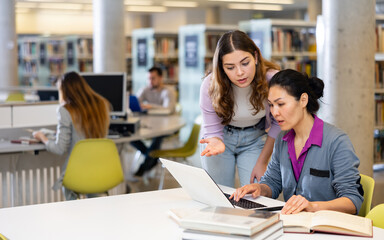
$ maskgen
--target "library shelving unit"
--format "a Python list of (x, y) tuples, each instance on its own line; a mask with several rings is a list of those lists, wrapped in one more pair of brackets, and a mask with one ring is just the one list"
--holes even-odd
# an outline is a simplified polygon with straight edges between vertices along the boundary
[(384, 167), (384, 15), (376, 15), (376, 42), (375, 67), (375, 88), (374, 92), (375, 102), (375, 116), (374, 139), (374, 169), (377, 167)]
[(40, 60), (39, 81), (39, 85), (44, 86), (52, 86), (54, 82), (59, 76), (65, 72), (66, 68), (66, 42), (64, 37), (58, 36), (50, 36), (48, 37), (41, 37), (39, 50)]
[(178, 41), (177, 32), (158, 32), (151, 28), (146, 28), (142, 29), (136, 29), (132, 31), (132, 90), (135, 94), (138, 90), (146, 85), (148, 77), (148, 69), (155, 65), (161, 67), (163, 70), (163, 75), (164, 83), (170, 85), (175, 85), (177, 90), (178, 78), (177, 80), (178, 64)]
[[(198, 24), (194, 25), (187, 25), (179, 27), (179, 100), (182, 110), (183, 117), (186, 121), (188, 126), (192, 127), (194, 121), (197, 116), (200, 115), (199, 101), (200, 91), (200, 86), (206, 73), (211, 70), (213, 54), (217, 43), (222, 34), (230, 30), (238, 29), (237, 25), (211, 25)], [(189, 134), (190, 130), (187, 127), (185, 132)], [(182, 135), (183, 139), (187, 136)]]
[(239, 22), (239, 28), (250, 36), (261, 50), (263, 57), (276, 63), (283, 69), (291, 68), (306, 73), (311, 76), (315, 76), (317, 71), (316, 64), (316, 39), (315, 35), (316, 29), (316, 22), (310, 22), (302, 20), (280, 19), (252, 19), (254, 20), (243, 21)]
[(40, 43), (39, 38), (35, 37), (22, 37), (18, 39), (18, 69), (19, 85), (24, 86), (33, 86), (38, 85), (39, 71), (39, 49)]
[(127, 85), (127, 89), (130, 93), (132, 90), (132, 37), (130, 36), (125, 36), (125, 57), (126, 61)]
[(65, 36), (65, 52), (66, 50), (65, 59), (65, 71), (91, 72), (93, 72), (93, 40), (92, 36), (84, 35), (75, 35), (71, 36)]

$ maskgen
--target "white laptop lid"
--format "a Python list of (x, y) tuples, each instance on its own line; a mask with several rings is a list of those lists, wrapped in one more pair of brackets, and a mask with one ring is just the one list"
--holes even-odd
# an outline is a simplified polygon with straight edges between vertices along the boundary
[[(211, 206), (230, 207), (234, 207), (230, 202), (225, 196), (223, 192), (220, 188), (209, 175), (204, 169), (179, 163), (172, 161), (160, 158), (160, 160), (185, 191), (191, 196), (191, 198), (197, 201)], [(264, 197), (261, 196), (255, 199), (247, 195), (245, 199), (259, 203), (260, 203), (268, 207), (272, 207), (281, 206), (285, 204), (280, 201)], [(228, 187), (223, 186), (225, 192), (230, 194), (235, 190)]]

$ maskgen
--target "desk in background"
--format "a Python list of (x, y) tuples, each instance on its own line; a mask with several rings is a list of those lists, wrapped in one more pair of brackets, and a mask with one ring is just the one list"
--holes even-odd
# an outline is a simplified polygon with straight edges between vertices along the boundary
[[(2, 139), (0, 142), (0, 207), (20, 206), (39, 203), (44, 203), (60, 201), (64, 200), (61, 190), (55, 192), (51, 187), (61, 174), (61, 167), (68, 155), (61, 156), (45, 151), (45, 144), (35, 144), (27, 145), (10, 143), (10, 139), (16, 139), (21, 136), (25, 136), (31, 134), (23, 128), (8, 128), (6, 129), (0, 129), (0, 135)], [(121, 153), (126, 149), (124, 146), (131, 141), (165, 135), (173, 134), (185, 125), (185, 121), (179, 115), (163, 116), (151, 116), (140, 116), (141, 126), (138, 132), (128, 137), (113, 139), (116, 143)], [(124, 184), (122, 184), (110, 191), (110, 195), (124, 193), (126, 189)], [(123, 163), (123, 167), (127, 170), (127, 166)]]
[[(88, 199), (53, 203), (0, 209), (0, 232), (11, 240), (28, 239), (57, 239), (134, 239), (181, 240), (181, 230), (175, 222), (167, 216), (167, 211), (172, 208), (201, 208), (207, 206), (191, 199), (181, 188), (164, 190), (120, 195)], [(290, 239), (294, 240), (307, 239), (326, 239), (330, 240), (345, 239), (361, 240), (366, 239), (384, 239), (384, 229), (374, 228), (374, 238), (362, 238), (316, 233), (310, 235), (306, 234), (284, 234), (280, 239)]]

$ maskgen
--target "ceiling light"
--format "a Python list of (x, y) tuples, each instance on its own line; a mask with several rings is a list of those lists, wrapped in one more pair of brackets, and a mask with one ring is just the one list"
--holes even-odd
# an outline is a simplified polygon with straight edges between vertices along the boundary
[(28, 8), (17, 8), (15, 11), (16, 14), (25, 13), (31, 12), (30, 11), (30, 9)]
[(82, 4), (68, 3), (40, 3), (39, 6), (39, 8), (44, 9), (51, 9), (68, 10), (81, 10), (83, 8)]
[(143, 1), (137, 0), (138, 1), (132, 0), (134, 1), (130, 0), (125, 0), (124, 3), (125, 5), (138, 6), (149, 6), (153, 5), (153, 2), (152, 1), (142, 0)]
[(127, 6), (126, 9), (127, 11), (132, 12), (166, 12), (167, 10), (167, 8), (163, 6)]
[(208, 1), (217, 2), (234, 2), (251, 3), (259, 3), (276, 4), (293, 4), (294, 2), (294, 0), (210, 0)]
[(164, 6), (171, 7), (197, 7), (198, 5), (198, 3), (197, 2), (189, 1), (164, 1), (162, 5)]
[(35, 8), (37, 7), (37, 3), (27, 2), (17, 2), (16, 4), (16, 8)]
[(266, 0), (251, 0), (252, 3), (261, 3), (276, 4), (292, 4), (295, 2), (292, 0), (268, 0), (270, 1)]
[(228, 4), (228, 8), (231, 9), (236, 9), (257, 10), (274, 11), (279, 11), (283, 10), (283, 7), (280, 5), (261, 4), (260, 4)]

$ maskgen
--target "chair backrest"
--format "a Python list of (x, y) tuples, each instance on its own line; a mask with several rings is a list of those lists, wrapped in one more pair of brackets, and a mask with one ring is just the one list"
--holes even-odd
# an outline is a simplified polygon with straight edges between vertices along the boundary
[(362, 174), (360, 174), (361, 178), (360, 182), (363, 188), (364, 192), (364, 200), (361, 207), (358, 215), (361, 216), (365, 217), (367, 215), (371, 208), (372, 198), (373, 197), (374, 185), (375, 184), (374, 179), (369, 176)]
[(109, 139), (84, 139), (86, 140), (81, 140), (76, 143), (70, 155), (63, 180), (63, 186), (75, 192), (82, 194), (103, 193), (116, 186), (124, 180), (124, 178), (119, 155), (115, 143)]
[(188, 152), (192, 154), (189, 155), (193, 155), (195, 153), (198, 146), (199, 138), (200, 128), (201, 128), (200, 124), (194, 123), (191, 133), (187, 141), (184, 146), (185, 149), (188, 149)]
[(21, 102), (25, 101), (24, 94), (22, 93), (10, 93), (7, 98), (6, 101), (7, 102), (13, 102), (18, 101), (16, 102)]
[(372, 220), (373, 224), (373, 226), (377, 227), (382, 228), (384, 229), (384, 204), (380, 204), (376, 206), (366, 215), (366, 218), (368, 218)]

